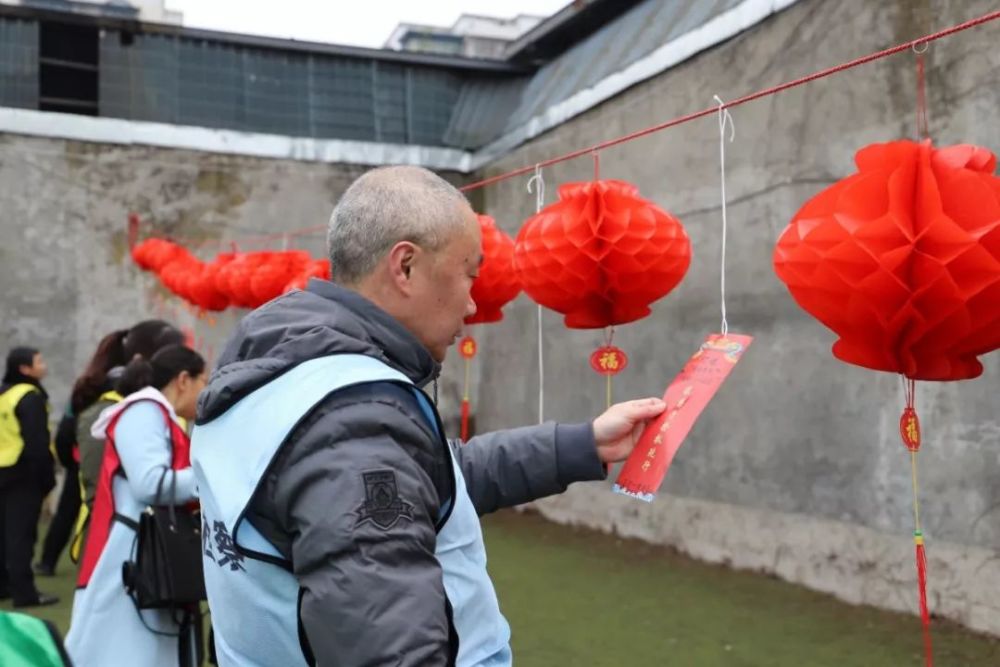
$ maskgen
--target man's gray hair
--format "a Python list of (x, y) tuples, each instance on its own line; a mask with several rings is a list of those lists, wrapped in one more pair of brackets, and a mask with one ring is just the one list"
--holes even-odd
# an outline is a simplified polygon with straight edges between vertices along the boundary
[(393, 246), (402, 241), (409, 241), (433, 252), (446, 245), (449, 238), (463, 223), (462, 207), (468, 207), (468, 201), (455, 187), (429, 170), (408, 166), (391, 166), (368, 171), (350, 185), (334, 208), (328, 230), (328, 247), (333, 282), (351, 286), (366, 277)]

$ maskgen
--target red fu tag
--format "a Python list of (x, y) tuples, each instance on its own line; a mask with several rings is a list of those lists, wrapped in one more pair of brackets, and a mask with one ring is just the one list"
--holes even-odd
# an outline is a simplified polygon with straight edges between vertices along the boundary
[(471, 359), (475, 357), (477, 353), (477, 344), (474, 338), (470, 336), (465, 336), (459, 343), (459, 351), (461, 356), (466, 359)]
[(628, 358), (624, 351), (617, 347), (608, 345), (599, 348), (590, 356), (590, 364), (593, 370), (599, 374), (607, 376), (612, 375), (616, 375), (624, 370), (628, 364)]
[(900, 419), (900, 433), (905, 447), (914, 453), (920, 449), (921, 439), (920, 424), (915, 409), (911, 407), (907, 407)]
[(615, 492), (650, 502), (659, 488), (677, 451), (700, 415), (752, 341), (752, 336), (711, 334), (668, 387), (664, 396), (667, 409), (645, 429), (638, 443), (626, 461), (613, 488)]

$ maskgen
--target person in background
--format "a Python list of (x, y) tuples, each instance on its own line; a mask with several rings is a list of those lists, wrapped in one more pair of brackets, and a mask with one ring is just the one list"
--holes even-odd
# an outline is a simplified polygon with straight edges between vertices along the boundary
[(92, 429), (93, 437), (107, 440), (102, 475), (97, 486), (92, 517), (80, 570), (66, 645), (73, 662), (83, 667), (172, 667), (196, 664), (199, 623), (179, 624), (167, 610), (139, 610), (122, 586), (123, 563), (131, 559), (140, 514), (148, 505), (182, 505), (196, 499), (195, 483), (188, 456), (189, 444), (179, 418), (194, 419), (197, 397), (207, 382), (205, 361), (197, 352), (179, 345), (162, 348), (148, 360), (138, 357), (130, 362), (118, 384), (123, 400), (103, 410)]
[[(156, 351), (167, 346), (181, 344), (184, 339), (183, 333), (168, 322), (154, 319), (140, 322), (131, 328), (112, 332), (103, 338), (84, 372), (75, 382), (67, 410), (58, 427), (55, 444), (57, 455), (67, 470), (67, 483), (60, 500), (59, 508), (46, 537), (40, 562), (35, 567), (35, 572), (44, 575), (54, 574), (56, 563), (75, 525), (76, 529), (70, 556), (77, 563), (86, 537), (86, 525), (92, 506), (104, 450), (104, 440), (91, 437), (91, 429), (103, 410), (122, 399), (115, 386), (129, 360), (138, 357), (149, 359)], [(72, 504), (76, 506), (71, 519), (67, 519)], [(66, 502), (66, 514), (61, 513)]]
[[(121, 400), (121, 392), (114, 390), (114, 380), (109, 381), (98, 372), (80, 379), (74, 389), (73, 398), (77, 423), (76, 433), (80, 459), (80, 476), (84, 494), (83, 499), (88, 511), (92, 509), (105, 445), (104, 438), (96, 438), (91, 435), (92, 428), (102, 411)], [(184, 335), (178, 328), (163, 320), (146, 320), (137, 324), (130, 329), (114, 333), (120, 343), (120, 354), (114, 354), (114, 364), (107, 366), (106, 374), (110, 373), (114, 379), (118, 377), (117, 371), (138, 357), (148, 360), (159, 350), (169, 346), (184, 344)]]
[(50, 449), (47, 394), (41, 383), (47, 373), (47, 365), (39, 350), (27, 347), (16, 347), (7, 355), (5, 375), (0, 386), (0, 551), (5, 567), (0, 568), (0, 598), (11, 597), (15, 607), (29, 607), (56, 604), (59, 598), (40, 593), (35, 586), (31, 565), (38, 523), (44, 498), (55, 486), (54, 463)]
[(56, 513), (48, 529), (39, 562), (34, 565), (35, 573), (41, 576), (53, 576), (61, 553), (67, 544), (79, 517), (82, 501), (78, 440), (78, 415), (96, 405), (98, 409), (92, 412), (94, 420), (102, 408), (120, 399), (113, 389), (113, 384), (117, 379), (127, 359), (123, 343), (129, 333), (128, 329), (111, 332), (102, 339), (83, 373), (75, 381), (69, 402), (56, 430), (55, 451), (58, 460), (67, 472)]

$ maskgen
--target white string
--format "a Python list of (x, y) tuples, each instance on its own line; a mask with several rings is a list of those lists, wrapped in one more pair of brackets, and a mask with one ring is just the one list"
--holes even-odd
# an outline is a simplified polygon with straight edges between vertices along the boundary
[(726, 267), (727, 219), (727, 208), (725, 162), (726, 127), (728, 123), (730, 132), (729, 141), (733, 141), (735, 137), (735, 127), (731, 116), (723, 101), (719, 96), (715, 94), (714, 99), (719, 104), (720, 156), (720, 173), (722, 224), (722, 230), (720, 272), (721, 322), (721, 332), (724, 337), (728, 332), (725, 289), (726, 285)]
[[(542, 305), (537, 305), (537, 343), (539, 376), (538, 395), (538, 413), (539, 424), (544, 423), (544, 363), (543, 310)], [(527, 182), (527, 192), (536, 194), (536, 215), (544, 207), (545, 191), (545, 183), (540, 166), (536, 165), (533, 176)]]

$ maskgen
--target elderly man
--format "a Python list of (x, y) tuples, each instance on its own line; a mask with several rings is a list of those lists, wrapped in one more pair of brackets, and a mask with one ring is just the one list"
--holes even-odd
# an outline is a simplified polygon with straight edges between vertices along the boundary
[(622, 460), (630, 453), (642, 424), (663, 411), (663, 402), (653, 398), (616, 405), (591, 423), (543, 425), (483, 435), (464, 443), (446, 441), (437, 411), (422, 389), (436, 379), (447, 350), (461, 334), (464, 318), (476, 311), (469, 292), (482, 260), (478, 220), (460, 192), (431, 172), (410, 166), (370, 170), (348, 188), (333, 212), (328, 236), (334, 283), (320, 281), (271, 302), (246, 317), (227, 346), (201, 402), (191, 450), (204, 512), (204, 567), (220, 665), (490, 665), (511, 665), (510, 632), (489, 579), (478, 515), (564, 491), (571, 482), (604, 479), (607, 463)]

